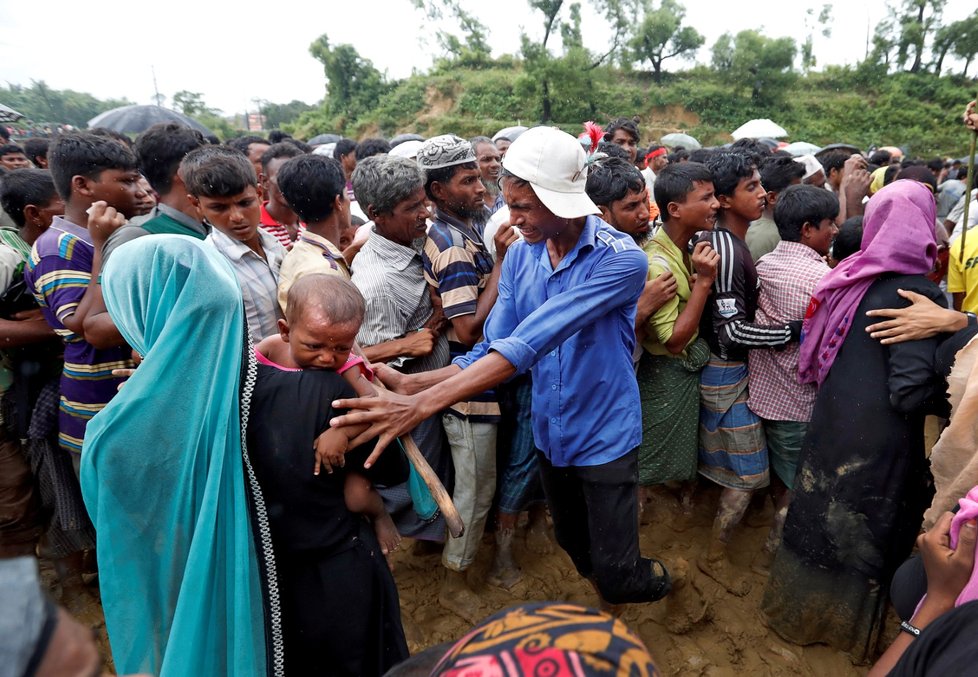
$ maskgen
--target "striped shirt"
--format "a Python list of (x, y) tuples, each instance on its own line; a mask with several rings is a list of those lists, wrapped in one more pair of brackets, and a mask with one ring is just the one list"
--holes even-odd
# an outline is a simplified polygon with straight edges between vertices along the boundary
[(720, 257), (719, 269), (701, 318), (700, 333), (707, 342), (713, 354), (723, 360), (746, 361), (749, 348), (772, 347), (785, 345), (792, 339), (789, 325), (764, 326), (755, 323), (758, 293), (758, 281), (756, 268), (746, 243), (726, 229), (720, 226), (701, 237), (710, 243)]
[[(494, 259), (483, 243), (482, 228), (470, 226), (435, 208), (432, 226), (428, 230), (423, 253), (425, 277), (441, 298), (444, 315), (449, 320), (466, 315), (475, 314), (479, 296), (486, 286), (494, 265)], [(477, 422), (495, 422), (499, 420), (500, 411), (494, 391), (487, 391), (466, 402), (457, 403), (450, 408), (450, 412)], [(460, 342), (453, 326), (449, 327), (447, 334), (452, 359), (465, 355), (471, 348)]]
[[(372, 346), (398, 338), (423, 328), (433, 313), (428, 285), (425, 279), (421, 253), (424, 239), (414, 240), (414, 247), (405, 247), (373, 231), (353, 262), (352, 281), (364, 297), (366, 308), (365, 316), (356, 340), (362, 346)], [(446, 366), (450, 362), (447, 339), (442, 334), (437, 341), (431, 354), (419, 358), (399, 357), (387, 363), (406, 373), (429, 371)]]
[(349, 269), (341, 251), (330, 240), (304, 229), (299, 235), (291, 250), (285, 256), (279, 273), (278, 294), (278, 303), (284, 314), (289, 290), (298, 279), (311, 274), (325, 274), (336, 275), (350, 281)]
[[(18, 230), (14, 228), (0, 227), (0, 242), (7, 245), (20, 255), (25, 264), (31, 253), (31, 245), (27, 244), (20, 235)], [(22, 264), (15, 274), (22, 274), (24, 266)]]
[[(281, 223), (268, 213), (267, 208), (267, 201), (261, 205), (260, 212), (261, 212), (260, 229), (276, 238), (279, 243), (286, 248), (290, 247), (292, 243), (287, 226)], [(299, 222), (297, 228), (300, 233), (306, 228), (305, 223)]]
[(279, 334), (277, 320), (285, 317), (278, 306), (277, 295), (280, 268), (286, 253), (285, 248), (272, 236), (258, 228), (261, 246), (264, 250), (267, 260), (257, 254), (246, 244), (230, 237), (216, 228), (212, 229), (206, 240), (230, 260), (236, 277), (241, 289), (250, 336), (255, 343), (268, 336)]
[[(774, 324), (803, 319), (815, 287), (830, 269), (817, 251), (799, 242), (780, 241), (772, 252), (760, 258), (756, 265), (760, 288), (756, 320), (761, 323)], [(764, 349), (751, 350), (749, 360), (749, 407), (759, 416), (767, 420), (806, 422), (810, 420), (817, 392), (815, 383), (802, 384), (798, 382), (799, 343), (794, 343), (780, 350)]]
[(24, 275), (27, 285), (37, 300), (48, 323), (62, 339), (65, 344), (59, 413), (59, 443), (62, 448), (80, 454), (87, 422), (111, 400), (122, 380), (112, 376), (112, 369), (133, 368), (129, 348), (125, 346), (98, 350), (62, 323), (74, 313), (90, 282), (94, 250), (88, 230), (57, 216), (50, 227), (35, 242)]

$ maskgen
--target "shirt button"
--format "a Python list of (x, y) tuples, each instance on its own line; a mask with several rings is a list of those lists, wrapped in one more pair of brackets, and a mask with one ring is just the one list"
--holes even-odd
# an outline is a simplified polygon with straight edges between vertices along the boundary
[(551, 419), (551, 423), (555, 424), (557, 423), (557, 419), (556, 417), (552, 417)]
[(557, 351), (556, 350), (552, 350), (554, 351), (551, 351), (550, 355), (555, 357), (557, 355)]
[(551, 390), (557, 390), (557, 386), (556, 384), (552, 384), (551, 388), (553, 389)]

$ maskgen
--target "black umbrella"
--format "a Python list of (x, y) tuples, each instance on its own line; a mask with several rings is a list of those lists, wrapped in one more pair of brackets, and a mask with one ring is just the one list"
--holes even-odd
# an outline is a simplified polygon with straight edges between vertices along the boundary
[(141, 133), (155, 124), (171, 122), (198, 130), (206, 136), (213, 135), (212, 131), (202, 124), (191, 118), (175, 111), (154, 105), (130, 105), (113, 109), (102, 113), (87, 122), (89, 128), (100, 127), (123, 133)]
[(310, 139), (307, 143), (314, 146), (338, 142), (342, 137), (340, 135), (329, 133), (325, 133), (316, 136)]
[(14, 122), (25, 117), (24, 115), (0, 103), (0, 122)]

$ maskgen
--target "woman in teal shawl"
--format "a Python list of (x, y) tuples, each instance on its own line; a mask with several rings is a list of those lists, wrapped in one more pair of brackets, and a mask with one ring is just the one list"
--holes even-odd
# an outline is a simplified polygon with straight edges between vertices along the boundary
[(119, 674), (145, 672), (163, 676), (212, 675), (250, 676), (282, 673), (283, 659), (274, 563), (263, 500), (243, 446), (242, 431), (246, 425), (251, 391), (241, 377), (246, 331), (240, 291), (228, 261), (204, 244), (184, 236), (161, 235), (137, 239), (121, 247), (104, 268), (102, 282), (106, 308), (124, 337), (145, 360), (117, 395), (89, 424), (83, 449), (80, 478), (85, 502), (96, 528), (102, 602), (115, 666)]

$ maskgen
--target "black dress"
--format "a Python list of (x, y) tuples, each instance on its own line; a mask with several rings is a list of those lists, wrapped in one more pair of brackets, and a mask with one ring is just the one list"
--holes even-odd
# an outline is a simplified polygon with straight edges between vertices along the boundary
[[(287, 675), (381, 675), (408, 656), (401, 620), (396, 586), (369, 523), (346, 508), (343, 492), (345, 469), (313, 476), (314, 441), (337, 413), (329, 404), (336, 398), (356, 397), (351, 387), (335, 372), (315, 371), (289, 372), (259, 364), (247, 433), (249, 453), (268, 508), (282, 605), (286, 669)], [(372, 480), (395, 484), (406, 480), (407, 468), (402, 454), (385, 453), (367, 474)], [(373, 445), (369, 443), (346, 455), (346, 467), (361, 467)]]
[(921, 276), (886, 276), (873, 283), (861, 301), (851, 328), (819, 392), (802, 451), (781, 547), (773, 565), (763, 603), (771, 628), (786, 639), (798, 644), (826, 643), (849, 654), (858, 664), (873, 659), (887, 600), (886, 591), (894, 571), (910, 552), (934, 492), (924, 448), (924, 416), (944, 403), (943, 381), (934, 368), (938, 338), (883, 346), (864, 331), (874, 320), (864, 314), (869, 309), (904, 307), (909, 304), (896, 293), (900, 289), (916, 291), (944, 306), (944, 296), (936, 286)]

